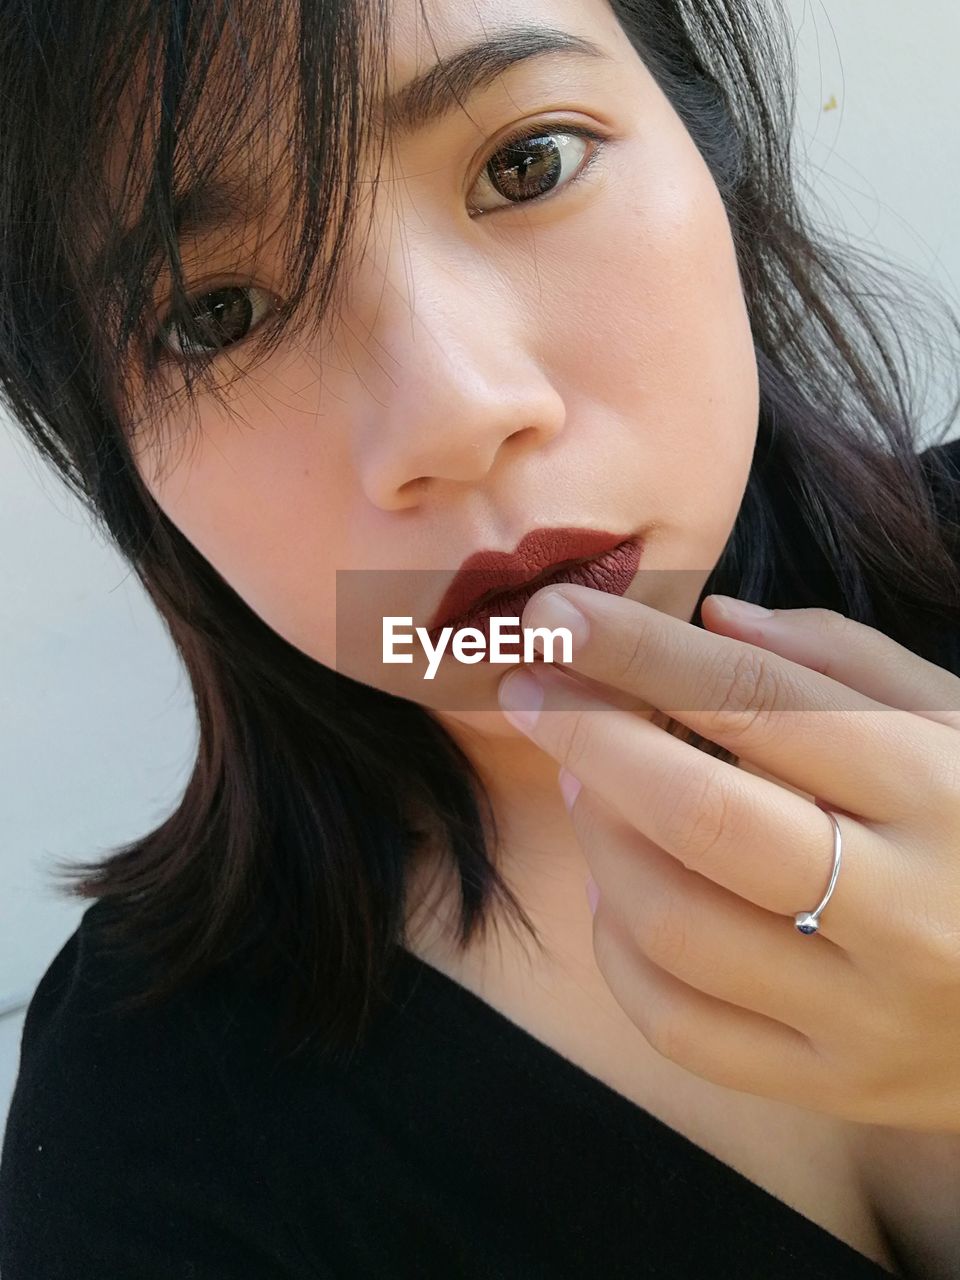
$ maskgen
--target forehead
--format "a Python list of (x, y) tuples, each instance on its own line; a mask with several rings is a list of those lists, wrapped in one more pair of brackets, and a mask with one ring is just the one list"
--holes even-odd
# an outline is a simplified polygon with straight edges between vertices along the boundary
[(531, 26), (577, 33), (615, 45), (624, 36), (608, 0), (388, 0), (386, 8), (389, 37), (391, 69), (401, 73), (414, 73), (418, 66), (450, 53), (465, 43), (493, 33), (497, 30)]

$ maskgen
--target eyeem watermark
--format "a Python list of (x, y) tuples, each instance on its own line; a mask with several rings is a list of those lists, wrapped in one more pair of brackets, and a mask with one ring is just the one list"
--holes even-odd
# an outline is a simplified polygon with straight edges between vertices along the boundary
[[(523, 643), (523, 661), (532, 662), (539, 652), (546, 662), (554, 662), (554, 641), (559, 638), (561, 645), (561, 656), (558, 661), (572, 663), (572, 635), (568, 628), (525, 628), (520, 631), (507, 631), (510, 626), (519, 627), (520, 617), (491, 616), (489, 620), (490, 640), (489, 651), (485, 632), (476, 627), (464, 627), (454, 631), (453, 627), (442, 627), (435, 644), (426, 628), (418, 626), (413, 631), (397, 632), (397, 627), (411, 627), (413, 620), (411, 616), (387, 616), (383, 617), (383, 662), (391, 664), (412, 664), (414, 659), (412, 653), (397, 653), (396, 645), (412, 645), (415, 638), (419, 640), (428, 661), (425, 679), (432, 680), (449, 644), (452, 655), (460, 662), (473, 665), (486, 659), (496, 663), (520, 663), (521, 654), (504, 652), (504, 645)], [(535, 650), (534, 638), (542, 641), (542, 651)]]

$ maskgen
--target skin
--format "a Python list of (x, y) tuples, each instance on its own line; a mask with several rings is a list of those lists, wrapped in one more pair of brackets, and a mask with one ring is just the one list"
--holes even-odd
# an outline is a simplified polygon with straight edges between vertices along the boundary
[[(863, 624), (826, 609), (755, 611), (714, 595), (703, 604), (706, 629), (692, 628), (642, 603), (569, 585), (537, 591), (523, 611), (527, 626), (576, 625), (575, 657), (562, 672), (544, 665), (506, 675), (499, 688), (501, 705), (519, 727), (562, 764), (561, 787), (595, 882), (593, 948), (610, 990), (650, 1044), (678, 1067), (733, 1089), (721, 1114), (734, 1113), (743, 1094), (786, 1100), (807, 1109), (801, 1132), (791, 1140), (794, 1174), (814, 1154), (821, 1182), (801, 1189), (800, 1209), (891, 1270), (886, 1242), (894, 1241), (906, 1275), (952, 1276), (960, 1250), (955, 1192), (960, 1178), (958, 892), (956, 861), (960, 800), (956, 767), (960, 679)], [(843, 820), (843, 873), (812, 948), (785, 926), (823, 863), (823, 808)], [(697, 731), (773, 771), (754, 778), (663, 733), (643, 717), (610, 706), (610, 691), (671, 710)], [(784, 1148), (766, 1126), (753, 1157)], [(763, 1115), (752, 1106), (736, 1118), (735, 1137)], [(814, 1150), (832, 1140), (840, 1177)], [(829, 1113), (858, 1123), (830, 1128), (822, 1123)], [(790, 1123), (786, 1113), (767, 1112), (767, 1125)], [(854, 1160), (856, 1178), (842, 1172), (843, 1155)], [(774, 1193), (792, 1201), (778, 1177)]]
[[(159, 444), (186, 443), (184, 450), (141, 444), (136, 463), (159, 506), (256, 612), (282, 636), (318, 661), (375, 687), (413, 699), (436, 715), (476, 763), (490, 791), (502, 836), (497, 862), (540, 934), (542, 953), (519, 934), (486, 935), (463, 953), (454, 945), (455, 889), (428, 850), (410, 875), (409, 946), (560, 1051), (826, 1225), (888, 1263), (856, 1201), (836, 1203), (853, 1178), (843, 1123), (701, 1080), (646, 1043), (642, 1010), (627, 1017), (599, 967), (584, 885), (590, 866), (557, 784), (558, 753), (512, 726), (497, 703), (504, 666), (445, 663), (432, 683), (417, 669), (380, 661), (381, 618), (409, 615), (425, 626), (460, 562), (481, 546), (510, 550), (529, 528), (557, 523), (645, 536), (644, 559), (627, 597), (687, 623), (732, 530), (748, 478), (759, 416), (757, 367), (729, 224), (718, 191), (696, 147), (603, 0), (523, 0), (522, 19), (586, 37), (609, 53), (609, 62), (550, 58), (519, 65), (445, 120), (397, 142), (371, 195), (373, 228), (321, 341), (287, 340), (270, 360), (231, 378), (225, 406), (203, 397), (190, 424), (173, 412), (160, 426)], [(577, 180), (578, 163), (596, 144), (574, 144), (569, 176), (548, 196), (511, 207), (482, 178), (484, 167), (524, 124), (586, 125), (605, 140), (592, 166)], [(508, 0), (427, 0), (431, 42), (423, 31), (419, 0), (396, 0), (391, 37), (391, 85), (399, 85), (440, 56), (519, 16)], [(194, 241), (185, 250), (199, 292), (231, 281), (277, 288), (268, 239), (253, 252), (244, 236)], [(743, 760), (740, 767), (810, 800), (813, 794)], [(890, 1148), (878, 1142), (862, 1159), (875, 1169)], [(797, 1153), (791, 1170), (778, 1161), (785, 1144)], [(898, 1206), (893, 1173), (880, 1189)], [(815, 902), (823, 877), (796, 902)], [(474, 201), (496, 210), (469, 216)]]
[[(589, 920), (582, 891), (587, 870), (557, 789), (555, 764), (511, 726), (497, 706), (496, 688), (507, 667), (444, 660), (434, 681), (424, 681), (421, 667), (384, 665), (380, 646), (382, 615), (408, 615), (425, 625), (461, 561), (480, 546), (509, 550), (532, 526), (568, 524), (645, 536), (644, 559), (628, 594), (687, 621), (733, 526), (749, 473), (758, 420), (757, 367), (729, 224), (716, 186), (693, 141), (603, 0), (526, 0), (521, 19), (587, 37), (610, 55), (605, 61), (548, 56), (517, 65), (448, 118), (396, 142), (373, 195), (372, 231), (322, 341), (286, 340), (274, 356), (237, 376), (243, 348), (233, 345), (226, 408), (207, 394), (189, 423), (174, 412), (136, 458), (146, 484), (162, 509), (253, 609), (281, 635), (318, 661), (430, 708), (476, 761), (489, 787), (505, 837), (501, 865), (558, 956), (577, 938), (581, 961), (589, 964)], [(427, 5), (431, 45), (416, 0), (398, 0), (392, 18), (390, 87), (399, 85), (441, 56), (518, 17), (508, 0)], [(511, 203), (482, 176), (487, 163), (521, 126), (594, 128), (605, 144), (585, 176), (576, 178), (594, 143), (573, 144), (564, 176), (547, 196)], [(235, 281), (275, 288), (269, 249), (216, 236), (185, 245), (186, 267), (197, 293)], [(176, 366), (164, 373), (176, 390)]]

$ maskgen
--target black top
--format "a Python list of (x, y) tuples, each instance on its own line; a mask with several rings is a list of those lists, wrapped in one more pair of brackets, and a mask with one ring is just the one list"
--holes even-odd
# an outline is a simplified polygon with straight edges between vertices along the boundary
[(103, 1011), (125, 982), (120, 960), (102, 948), (92, 927), (110, 904), (93, 903), (46, 971), (33, 995), (24, 1024), (20, 1066), (0, 1161), (0, 1272), (5, 1280), (297, 1280), (422, 1277), (521, 1280), (718, 1277), (746, 1280), (876, 1280), (890, 1273), (515, 1024), (479, 997), (405, 950), (399, 950), (389, 999), (348, 1067), (306, 1059), (277, 1063), (266, 1051), (269, 1010), (227, 970), (159, 1006), (120, 1018)]
[(296, 1280), (413, 1277), (554, 1280), (558, 1277), (735, 1277), (753, 1280), (878, 1280), (890, 1273), (520, 1028), (477, 996), (406, 950), (398, 951), (396, 996), (349, 1067), (269, 1063), (263, 1051), (264, 1012), (226, 979), (123, 1021), (97, 1014), (116, 986), (115, 961), (96, 947), (88, 922), (108, 905), (95, 902), (46, 972), (33, 997), (24, 1027), (21, 1069), (6, 1130), (0, 1186), (0, 1273), (5, 1280)]

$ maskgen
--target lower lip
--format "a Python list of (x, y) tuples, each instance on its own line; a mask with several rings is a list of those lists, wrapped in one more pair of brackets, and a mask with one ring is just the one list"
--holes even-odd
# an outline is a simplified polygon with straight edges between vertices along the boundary
[[(625, 541), (603, 555), (587, 562), (559, 570), (554, 575), (492, 599), (481, 609), (444, 624), (453, 628), (455, 632), (465, 628), (475, 628), (484, 634), (485, 644), (482, 661), (489, 662), (490, 635), (489, 626), (491, 617), (514, 617), (521, 619), (524, 606), (534, 594), (546, 586), (567, 583), (581, 585), (616, 595), (623, 595), (636, 575), (643, 548), (641, 539), (633, 538)], [(502, 641), (509, 652), (515, 646), (503, 636)], [(543, 661), (543, 655), (537, 652), (533, 661)], [(430, 633), (435, 644), (440, 630)], [(522, 652), (522, 640), (518, 638), (516, 644)]]

